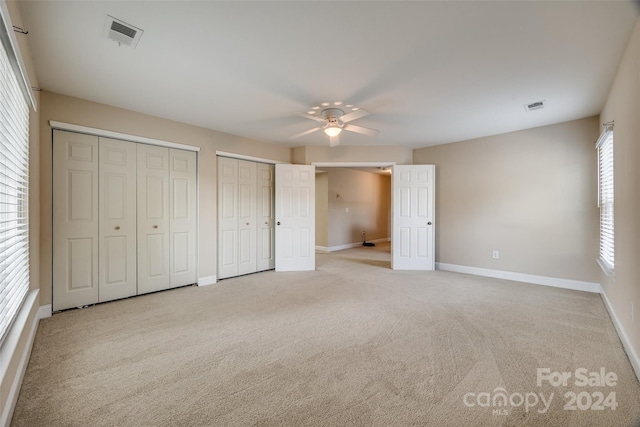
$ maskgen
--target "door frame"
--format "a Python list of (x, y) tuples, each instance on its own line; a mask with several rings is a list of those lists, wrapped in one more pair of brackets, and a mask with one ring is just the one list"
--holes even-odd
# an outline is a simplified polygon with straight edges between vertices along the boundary
[(291, 162), (280, 161), (276, 160), (257, 157), (251, 156), (216, 150), (215, 154), (217, 158), (218, 157), (225, 157), (240, 160), (244, 160), (268, 164), (291, 164)]
[(309, 163), (316, 166), (316, 168), (321, 167), (334, 167), (354, 168), (362, 167), (360, 168), (375, 167), (386, 167), (395, 166), (398, 162), (313, 162)]

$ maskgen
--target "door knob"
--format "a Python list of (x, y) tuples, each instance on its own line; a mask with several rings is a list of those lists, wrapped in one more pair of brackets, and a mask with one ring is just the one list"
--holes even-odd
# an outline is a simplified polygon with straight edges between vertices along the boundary
[(430, 221), (426, 224), (428, 225), (432, 225), (432, 222)]
[(120, 226), (116, 226), (115, 229), (116, 230), (120, 230)]
[(280, 225), (281, 224), (279, 220), (277, 223), (277, 225)]
[(158, 228), (158, 225), (153, 225), (153, 228), (156, 229)]
[(247, 227), (249, 225), (251, 224), (248, 222), (246, 222)]
[(268, 221), (264, 221), (266, 222), (263, 224), (268, 225)]

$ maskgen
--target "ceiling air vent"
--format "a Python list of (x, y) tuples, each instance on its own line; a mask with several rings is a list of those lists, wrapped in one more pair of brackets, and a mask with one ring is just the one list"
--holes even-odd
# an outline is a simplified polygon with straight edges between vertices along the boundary
[(524, 105), (524, 109), (528, 112), (542, 109), (546, 106), (547, 102), (544, 100), (540, 101), (539, 101)]
[(107, 18), (104, 29), (103, 36), (115, 42), (120, 46), (127, 46), (132, 48), (132, 49), (136, 47), (144, 31), (126, 23), (111, 16), (107, 15)]

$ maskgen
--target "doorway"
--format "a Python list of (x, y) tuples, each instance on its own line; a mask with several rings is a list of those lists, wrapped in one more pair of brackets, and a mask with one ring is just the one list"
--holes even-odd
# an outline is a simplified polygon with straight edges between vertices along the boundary
[[(390, 213), (391, 225), (387, 228), (391, 246), (391, 268), (401, 270), (435, 270), (435, 165), (398, 165), (387, 163), (330, 163), (311, 163), (321, 170), (328, 168), (376, 168), (381, 171), (389, 168), (391, 173), (390, 186)], [(362, 220), (355, 211), (355, 217), (345, 221), (344, 217), (352, 213), (351, 208), (340, 201), (333, 203), (334, 199), (345, 199), (340, 195), (348, 192), (351, 203), (358, 207), (362, 205), (366, 192), (360, 191), (353, 184), (358, 180), (345, 177), (332, 184), (329, 175), (327, 183), (327, 236), (336, 231), (340, 233), (341, 224), (345, 222), (351, 225), (351, 230), (342, 230), (342, 238), (351, 239), (347, 243), (331, 246), (332, 241), (328, 237), (326, 249), (319, 245), (319, 250), (331, 251), (356, 247), (363, 243), (353, 242), (355, 233), (363, 233), (366, 240), (367, 229), (362, 229)], [(340, 217), (330, 217), (332, 203), (337, 207)], [(323, 177), (318, 182), (323, 186)]]
[(391, 176), (389, 167), (380, 166), (378, 167), (322, 167), (316, 169), (316, 250), (321, 253), (337, 251), (362, 246), (363, 242), (378, 244), (391, 241)]

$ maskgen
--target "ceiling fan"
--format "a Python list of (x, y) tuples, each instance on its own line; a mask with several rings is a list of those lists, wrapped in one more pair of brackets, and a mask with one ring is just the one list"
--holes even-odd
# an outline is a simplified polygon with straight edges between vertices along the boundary
[(292, 136), (291, 139), (295, 139), (312, 133), (322, 129), (329, 136), (330, 146), (333, 147), (339, 144), (339, 135), (344, 130), (371, 136), (379, 135), (379, 131), (377, 130), (351, 124), (352, 121), (363, 117), (371, 113), (361, 108), (352, 108), (352, 112), (346, 113), (340, 108), (334, 107), (329, 107), (322, 110), (318, 113), (315, 112), (322, 107), (314, 107), (306, 113), (298, 113), (303, 117), (322, 123), (323, 125), (314, 128)]

